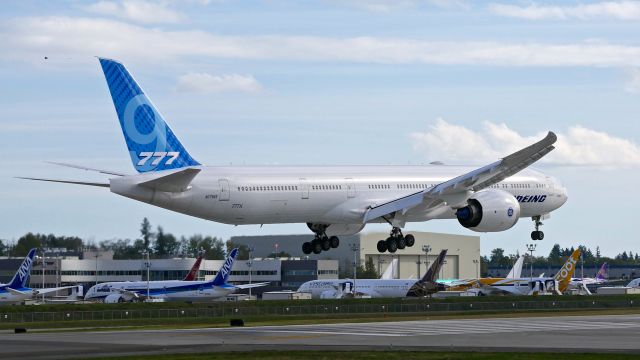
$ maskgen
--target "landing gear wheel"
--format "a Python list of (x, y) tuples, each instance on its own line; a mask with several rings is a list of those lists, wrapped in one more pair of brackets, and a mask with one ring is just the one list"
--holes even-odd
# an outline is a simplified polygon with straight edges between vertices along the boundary
[(534, 240), (543, 240), (544, 238), (544, 232), (542, 231), (533, 231), (531, 234), (531, 239)]
[(330, 243), (330, 247), (333, 248), (337, 248), (339, 245), (339, 238), (335, 236), (331, 236), (329, 239)]
[(304, 242), (302, 245), (302, 249), (303, 253), (307, 255), (311, 254), (312, 251), (313, 253), (313, 247), (311, 243), (312, 242)]
[(387, 244), (384, 239), (377, 242), (377, 248), (378, 252), (383, 253), (387, 251)]
[(391, 253), (395, 253), (398, 249), (398, 244), (395, 238), (391, 237), (390, 237), (386, 240), (387, 250)]
[(544, 224), (539, 220), (541, 220), (541, 216), (535, 216), (531, 218), (534, 222), (534, 225), (535, 229), (531, 234), (531, 239), (534, 240), (543, 240), (544, 238), (544, 232), (539, 230), (540, 226)]
[(405, 242), (407, 247), (412, 247), (415, 243), (415, 237), (411, 234), (407, 234), (404, 238)]
[(406, 247), (406, 242), (404, 237), (402, 236), (400, 236), (396, 238), (397, 245), (398, 249), (402, 250), (403, 249)]
[(314, 254), (320, 254), (322, 251), (322, 246), (321, 242), (317, 239), (315, 240), (313, 240), (311, 244), (312, 244), (312, 250)]
[(325, 251), (327, 251), (331, 249), (331, 244), (330, 239), (325, 237), (326, 238), (321, 239), (320, 241), (322, 250)]

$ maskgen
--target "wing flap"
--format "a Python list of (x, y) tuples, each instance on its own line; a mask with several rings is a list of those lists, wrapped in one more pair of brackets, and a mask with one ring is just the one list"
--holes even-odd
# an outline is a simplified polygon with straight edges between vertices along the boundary
[(242, 289), (254, 288), (259, 287), (267, 286), (271, 283), (267, 282), (262, 282), (260, 283), (254, 283), (248, 284), (234, 285), (235, 288)]

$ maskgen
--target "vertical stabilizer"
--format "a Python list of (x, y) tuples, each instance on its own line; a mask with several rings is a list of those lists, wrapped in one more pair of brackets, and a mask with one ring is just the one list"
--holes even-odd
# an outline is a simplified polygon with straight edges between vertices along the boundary
[(420, 281), (421, 282), (435, 282), (438, 278), (440, 270), (444, 262), (448, 249), (443, 249), (440, 253), (437, 258), (432, 264), (431, 266)]
[(33, 265), (33, 260), (37, 249), (33, 248), (29, 252), (18, 269), (11, 281), (6, 287), (17, 290), (27, 288), (31, 270)]
[(198, 275), (200, 266), (203, 258), (203, 253), (199, 253), (194, 264), (188, 273), (183, 280), (184, 281), (192, 281), (197, 280)]
[(608, 276), (608, 263), (604, 262), (596, 276), (596, 280), (599, 281), (606, 281)]
[(580, 248), (575, 250), (555, 276), (554, 278), (558, 281), (558, 290), (564, 293), (570, 283), (576, 268), (576, 265), (580, 257)]
[(524, 256), (520, 256), (515, 263), (513, 267), (507, 275), (506, 278), (520, 278), (521, 276), (524, 260)]
[(172, 169), (200, 165), (197, 161), (192, 158), (174, 134), (163, 118), (140, 87), (127, 70), (123, 64), (114, 60), (99, 58), (100, 63), (106, 79), (133, 165), (138, 172), (145, 172)]
[(234, 248), (230, 253), (216, 275), (216, 276), (212, 282), (212, 285), (219, 286), (227, 285), (227, 282), (236, 257), (238, 252), (238, 248)]

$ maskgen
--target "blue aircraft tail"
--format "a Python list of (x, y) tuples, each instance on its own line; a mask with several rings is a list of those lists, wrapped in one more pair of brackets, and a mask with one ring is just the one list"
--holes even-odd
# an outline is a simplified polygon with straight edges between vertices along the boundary
[(230, 253), (226, 259), (224, 263), (216, 275), (212, 282), (212, 285), (219, 286), (226, 285), (232, 268), (236, 258), (238, 252), (238, 248), (234, 248)]
[(185, 149), (146, 95), (127, 70), (124, 65), (114, 60), (99, 58), (114, 104), (129, 152), (134, 168), (139, 172), (155, 171), (200, 165)]
[(13, 289), (21, 289), (27, 287), (33, 263), (33, 261), (36, 251), (35, 247), (29, 251), (29, 252), (20, 266), (9, 284), (6, 286)]

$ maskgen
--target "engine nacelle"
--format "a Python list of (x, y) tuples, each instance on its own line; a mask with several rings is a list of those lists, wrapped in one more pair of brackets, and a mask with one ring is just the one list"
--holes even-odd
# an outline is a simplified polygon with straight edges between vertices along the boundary
[(122, 303), (126, 301), (122, 295), (120, 294), (110, 294), (105, 297), (104, 302), (105, 303), (113, 304), (114, 303)]
[(497, 232), (506, 230), (514, 226), (520, 217), (520, 205), (513, 195), (505, 191), (497, 189), (482, 190), (472, 195), (467, 202), (468, 205), (456, 211), (456, 216), (460, 224), (466, 228), (478, 232)]

